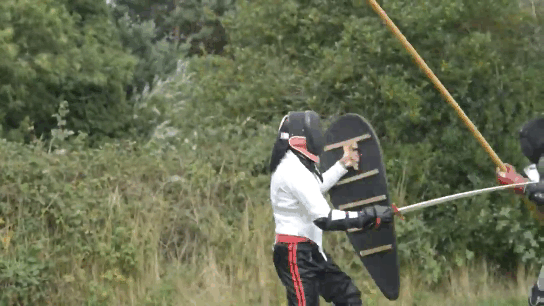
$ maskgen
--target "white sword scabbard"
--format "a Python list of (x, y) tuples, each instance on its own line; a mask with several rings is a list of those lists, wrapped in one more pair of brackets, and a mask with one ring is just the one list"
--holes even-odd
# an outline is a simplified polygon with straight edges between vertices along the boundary
[(476, 190), (460, 193), (455, 194), (435, 199), (422, 202), (404, 207), (398, 208), (393, 204), (393, 208), (395, 212), (399, 217), (403, 218), (402, 214), (415, 211), (432, 206), (444, 203), (453, 201), (458, 199), (470, 197), (490, 192), (513, 188), (514, 187), (529, 185), (537, 182), (524, 182), (522, 183), (512, 184), (501, 186), (492, 187)]

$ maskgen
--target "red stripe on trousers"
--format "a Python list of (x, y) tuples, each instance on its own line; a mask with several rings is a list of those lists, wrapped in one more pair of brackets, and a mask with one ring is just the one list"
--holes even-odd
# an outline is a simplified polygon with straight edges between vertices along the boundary
[(289, 254), (290, 270), (293, 281), (294, 286), (297, 297), (298, 305), (301, 306), (306, 306), (305, 295), (304, 297), (304, 292), (298, 269), (296, 254), (297, 249), (296, 248), (297, 244), (289, 244)]
[(289, 262), (290, 270), (294, 288), (298, 303), (296, 303), (300, 306), (301, 304), (301, 300), (300, 295), (297, 284), (297, 280), (294, 269), (294, 263), (293, 256), (294, 258), (293, 249), (293, 245), (295, 244), (289, 243), (288, 247), (289, 253)]

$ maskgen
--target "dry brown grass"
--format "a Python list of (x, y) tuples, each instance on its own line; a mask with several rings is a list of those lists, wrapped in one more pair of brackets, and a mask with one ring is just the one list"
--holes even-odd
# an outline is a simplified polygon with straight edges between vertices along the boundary
[[(148, 305), (176, 305), (267, 306), (279, 306), (286, 305), (284, 289), (278, 279), (272, 261), (273, 225), (270, 208), (263, 206), (254, 206), (248, 201), (245, 216), (240, 222), (238, 235), (231, 236), (230, 243), (220, 250), (204, 243), (198, 256), (199, 260), (169, 264), (161, 267), (161, 272), (166, 275), (163, 279), (158, 279), (152, 268), (154, 264), (149, 265), (149, 275), (130, 290), (118, 293), (117, 305), (142, 305), (144, 300), (148, 300)], [(480, 262), (452, 271), (447, 282), (437, 290), (431, 291), (419, 282), (420, 277), (415, 268), (404, 267), (401, 276), (401, 294), (397, 301), (392, 302), (385, 299), (364, 271), (358, 275), (354, 275), (353, 270), (343, 267), (354, 279), (364, 295), (366, 305), (422, 305), (526, 305), (526, 298), (530, 284), (534, 281), (535, 273), (521, 266), (515, 279), (502, 277), (495, 272), (484, 262)], [(228, 228), (227, 224), (218, 216), (211, 216), (217, 228)], [(215, 231), (213, 235), (225, 235), (220, 231)]]

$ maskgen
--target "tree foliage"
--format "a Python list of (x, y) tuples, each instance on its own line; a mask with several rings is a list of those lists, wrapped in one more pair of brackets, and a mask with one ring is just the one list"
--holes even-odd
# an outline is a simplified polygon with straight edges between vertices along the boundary
[(127, 91), (132, 94), (134, 90), (139, 94), (147, 86), (152, 87), (157, 78), (165, 78), (176, 69), (176, 63), (179, 57), (208, 54), (222, 54), (224, 47), (227, 43), (227, 35), (224, 28), (217, 18), (233, 6), (229, 1), (220, 0), (202, 3), (202, 1), (175, 1), (169, 0), (151, 1), (115, 0), (112, 6), (112, 11), (122, 34), (123, 45), (130, 49), (139, 59), (132, 88)]
[(94, 135), (114, 137), (121, 135), (131, 114), (131, 109), (125, 98), (125, 87), (131, 80), (136, 58), (127, 54), (120, 44), (116, 29), (109, 17), (109, 9), (104, 1), (51, 1), (2, 1), (0, 22), (3, 32), (0, 49), (5, 50), (0, 63), (0, 98), (2, 102), (0, 112), (5, 134), (9, 139), (20, 140), (22, 136), (27, 134), (28, 125), (33, 125), (35, 132), (39, 135), (46, 133), (56, 124), (52, 117), (62, 100), (70, 101), (71, 115), (67, 120), (72, 129)]

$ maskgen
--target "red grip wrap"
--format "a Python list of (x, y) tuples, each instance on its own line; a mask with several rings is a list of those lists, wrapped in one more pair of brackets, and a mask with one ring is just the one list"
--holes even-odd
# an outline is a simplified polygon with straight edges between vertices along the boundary
[(381, 222), (381, 220), (378, 216), (378, 218), (376, 218), (376, 223), (375, 228), (378, 228)]
[[(506, 172), (498, 171), (497, 172), (497, 179), (500, 185), (507, 185), (525, 182), (529, 180), (524, 178), (524, 177), (517, 173), (514, 167), (508, 164), (505, 164), (507, 170)], [(518, 194), (523, 194), (525, 190), (525, 186), (519, 186), (514, 188), (514, 192)]]
[(405, 220), (404, 216), (402, 215), (398, 209), (398, 208), (394, 203), (392, 206), (394, 214), (398, 216), (401, 220)]

